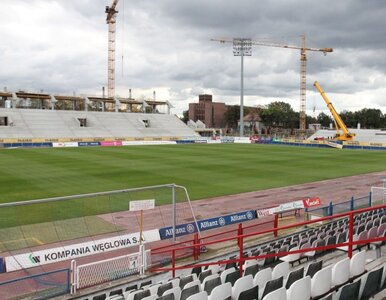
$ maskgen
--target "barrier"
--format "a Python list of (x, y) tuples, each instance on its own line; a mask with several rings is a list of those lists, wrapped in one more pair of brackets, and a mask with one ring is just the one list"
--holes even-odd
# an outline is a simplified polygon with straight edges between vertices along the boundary
[[(315, 220), (311, 220), (280, 227), (247, 234), (238, 234), (234, 237), (221, 239), (213, 241), (205, 242), (197, 241), (199, 242), (192, 245), (184, 246), (179, 246), (162, 251), (158, 251), (158, 253), (168, 253), (171, 255), (172, 267), (160, 267), (153, 270), (162, 272), (167, 271), (171, 271), (174, 278), (176, 270), (189, 269), (200, 266), (219, 265), (224, 265), (228, 263), (238, 263), (240, 267), (240, 275), (243, 275), (243, 265), (244, 261), (252, 259), (258, 259), (270, 257), (278, 257), (290, 254), (300, 253), (318, 250), (336, 249), (337, 247), (348, 246), (348, 257), (351, 258), (353, 253), (353, 246), (379, 241), (386, 241), (386, 236), (354, 241), (353, 239), (354, 233), (354, 215), (374, 210), (386, 209), (386, 205), (380, 205), (374, 207), (366, 208), (325, 217)], [(297, 250), (276, 253), (244, 257), (244, 243), (247, 238), (256, 237), (269, 233), (273, 233), (279, 230), (283, 230), (305, 226), (322, 221), (327, 221), (332, 220), (335, 218), (342, 218), (345, 217), (349, 219), (348, 226), (348, 241), (343, 243), (335, 244), (326, 246), (305, 248)], [(238, 258), (201, 264), (188, 264), (176, 267), (176, 252), (186, 249), (205, 247), (211, 245), (223, 244), (236, 239), (239, 249), (239, 253)]]
[[(255, 210), (250, 210), (244, 212), (236, 213), (219, 217), (201, 220), (197, 221), (197, 224), (194, 222), (177, 225), (175, 234), (177, 237), (198, 232), (209, 230), (233, 224), (251, 220), (258, 218)], [(169, 227), (164, 227), (159, 229), (160, 236), (162, 240), (171, 238), (173, 235), (173, 229), (170, 225)]]
[(72, 294), (76, 292), (76, 290), (81, 289), (114, 280), (140, 273), (141, 266), (145, 270), (147, 269), (147, 265), (151, 265), (151, 259), (150, 250), (146, 250), (143, 258), (140, 257), (140, 253), (129, 254), (104, 260), (77, 266), (75, 261), (72, 261), (73, 282), (71, 283), (72, 287)]
[(67, 294), (70, 292), (70, 269), (62, 269), (60, 270), (22, 277), (16, 279), (3, 282), (0, 282), (0, 299), (5, 299), (9, 300), (14, 299), (51, 299), (55, 297)]

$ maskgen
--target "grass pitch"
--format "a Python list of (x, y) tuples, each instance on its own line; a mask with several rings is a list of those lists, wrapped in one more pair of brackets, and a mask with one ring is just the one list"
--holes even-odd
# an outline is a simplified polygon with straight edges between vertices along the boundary
[[(0, 151), (0, 203), (96, 192), (173, 183), (187, 187), (191, 200), (298, 184), (372, 172), (386, 170), (386, 151), (362, 151), (252, 144), (219, 144), (203, 145), (194, 145), (166, 145), (154, 146), (57, 148), (37, 149), (4, 149)], [(128, 199), (125, 193), (113, 197), (103, 196), (90, 199), (75, 199), (67, 201), (21, 206), (5, 207), (0, 209), (0, 236), (4, 242), (0, 244), (0, 251), (17, 249), (40, 244), (121, 230), (112, 223), (104, 222), (93, 217), (84, 217), (128, 209), (128, 201), (133, 200), (155, 198), (151, 195), (132, 195), (133, 199)], [(170, 196), (161, 195), (164, 200), (170, 203)]]
[(136, 146), (124, 147), (96, 147), (29, 149), (4, 149), (0, 151), (0, 202), (9, 202), (128, 188), (173, 183), (186, 186), (192, 199), (197, 199), (304, 183), (353, 175), (386, 170), (386, 151), (365, 151), (345, 150), (250, 144), (224, 144), (202, 145), (185, 145)]

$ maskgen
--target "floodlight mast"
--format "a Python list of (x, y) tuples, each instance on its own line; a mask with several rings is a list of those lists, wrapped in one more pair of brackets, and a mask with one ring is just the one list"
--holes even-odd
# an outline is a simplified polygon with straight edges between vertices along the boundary
[(229, 42), (233, 43), (233, 52), (234, 56), (241, 56), (241, 60), (240, 93), (240, 128), (239, 133), (240, 137), (244, 137), (244, 80), (244, 56), (252, 56), (252, 40), (249, 38), (233, 38), (232, 41), (229, 40), (225, 41), (226, 40), (210, 39), (213, 41), (219, 41), (222, 43)]

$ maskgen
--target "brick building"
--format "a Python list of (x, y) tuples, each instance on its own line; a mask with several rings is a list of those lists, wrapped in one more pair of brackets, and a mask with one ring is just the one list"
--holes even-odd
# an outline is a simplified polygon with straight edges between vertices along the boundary
[(227, 107), (225, 103), (219, 102), (212, 102), (212, 95), (203, 94), (205, 95), (199, 95), (199, 103), (189, 103), (189, 119), (195, 121), (200, 120), (205, 124), (207, 128), (224, 128), (226, 124), (225, 117), (225, 112), (227, 111)]

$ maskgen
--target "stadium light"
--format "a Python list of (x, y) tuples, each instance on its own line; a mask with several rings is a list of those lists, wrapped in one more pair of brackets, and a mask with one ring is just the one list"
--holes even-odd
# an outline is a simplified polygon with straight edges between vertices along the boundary
[(252, 42), (250, 38), (234, 38), (233, 41), (233, 52), (234, 56), (240, 56), (241, 58), (241, 73), (240, 96), (240, 136), (241, 138), (244, 134), (244, 123), (243, 119), (244, 115), (244, 56), (252, 56)]

